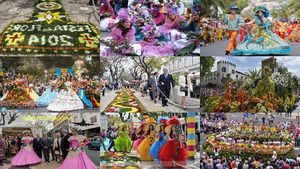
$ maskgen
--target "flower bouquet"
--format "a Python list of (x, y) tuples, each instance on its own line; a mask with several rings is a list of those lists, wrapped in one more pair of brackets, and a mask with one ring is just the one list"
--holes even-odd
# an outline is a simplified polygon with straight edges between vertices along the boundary
[(100, 38), (100, 43), (105, 44), (105, 45), (110, 47), (110, 49), (114, 51), (114, 52), (122, 55), (137, 56), (139, 56), (133, 52), (133, 48), (131, 46), (131, 39), (127, 37), (124, 37), (119, 40), (116, 40), (111, 37), (106, 38), (101, 40)]
[(100, 19), (108, 18), (112, 16), (112, 14), (108, 12), (104, 12), (106, 13), (100, 13)]

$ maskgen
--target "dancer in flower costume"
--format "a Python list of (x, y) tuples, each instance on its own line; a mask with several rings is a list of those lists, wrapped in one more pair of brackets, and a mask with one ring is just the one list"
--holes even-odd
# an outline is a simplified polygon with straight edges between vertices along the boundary
[(163, 147), (158, 151), (158, 156), (161, 161), (161, 165), (164, 167), (169, 168), (182, 168), (186, 166), (187, 165), (186, 160), (187, 160), (189, 155), (188, 152), (184, 146), (182, 142), (181, 137), (182, 132), (180, 126), (181, 122), (176, 115), (174, 117), (170, 119), (167, 121), (167, 125), (168, 125), (165, 130), (167, 134), (166, 134), (165, 138), (167, 141)]
[(150, 11), (152, 15), (156, 25), (159, 26), (163, 25), (165, 22), (165, 18), (166, 16), (161, 12), (162, 8), (162, 5), (153, 3), (152, 2), (151, 7), (149, 10)]
[(95, 165), (84, 152), (84, 146), (89, 143), (88, 139), (84, 136), (82, 135), (78, 135), (79, 130), (80, 132), (79, 128), (74, 126), (73, 128), (72, 126), (72, 132), (73, 136), (70, 136), (68, 139), (69, 143), (70, 141), (69, 151), (67, 156), (63, 163), (58, 169), (97, 169), (97, 167)]
[(114, 145), (115, 144), (114, 148), (116, 151), (125, 152), (130, 152), (130, 151), (132, 147), (132, 141), (128, 135), (129, 131), (129, 128), (127, 123), (122, 123), (119, 125), (118, 136), (114, 141)]
[(34, 88), (34, 84), (29, 80), (28, 85), (26, 89), (26, 90), (31, 98), (34, 100), (32, 101), (37, 101), (39, 99), (39, 95), (35, 92)]
[(56, 75), (52, 75), (50, 80), (49, 81), (49, 87), (47, 89), (41, 96), (37, 101), (38, 104), (43, 105), (49, 105), (55, 98), (58, 92), (57, 87), (56, 89), (56, 84), (59, 79), (58, 75), (54, 74)]
[(297, 19), (294, 24), (294, 26), (291, 32), (288, 36), (288, 40), (292, 42), (300, 42), (300, 19)]
[(145, 131), (144, 136), (145, 138), (140, 144), (137, 148), (138, 155), (139, 153), (140, 155), (140, 159), (144, 161), (153, 161), (153, 156), (152, 158), (149, 154), (149, 150), (153, 144), (153, 143), (157, 141), (157, 138), (155, 136), (155, 128), (154, 130), (155, 121), (151, 119), (148, 119), (144, 122), (148, 125), (145, 127)]
[(133, 146), (133, 150), (137, 150), (137, 148), (141, 142), (145, 139), (144, 135), (146, 123), (144, 122), (142, 122), (138, 129), (136, 131), (136, 135), (138, 139), (134, 142)]
[[(26, 88), (24, 88), (25, 84), (25, 79), (23, 78), (21, 73), (18, 73), (17, 77), (15, 79), (14, 83), (10, 86), (9, 87), (8, 91), (9, 91), (6, 95), (6, 97), (1, 101), (0, 102), (0, 106), (2, 107), (21, 108), (19, 107), (26, 108), (37, 108), (38, 106), (38, 104), (31, 98), (29, 93), (26, 90)], [(5, 96), (4, 94), (3, 98)]]
[[(117, 20), (118, 19), (119, 21), (116, 25), (116, 26), (112, 31), (109, 37), (100, 40), (102, 41), (100, 45), (100, 56), (116, 56), (129, 54), (133, 53), (137, 55), (141, 55), (141, 45), (137, 44), (134, 36), (135, 32), (135, 27), (134, 29), (133, 25), (136, 21), (136, 15), (129, 13), (127, 9), (122, 7), (118, 14)], [(123, 46), (128, 43), (126, 42), (130, 42), (130, 46)], [(120, 49), (120, 51), (115, 51), (118, 49)], [(123, 48), (119, 48), (122, 46)]]
[(141, 40), (140, 43), (142, 47), (142, 55), (140, 56), (174, 56), (173, 48), (171, 44), (167, 44), (163, 42), (158, 40), (159, 39), (154, 39), (156, 34), (156, 30), (155, 26), (149, 25), (145, 25), (147, 26), (143, 27), (144, 31), (144, 40)]
[(11, 161), (11, 164), (14, 166), (22, 166), (39, 163), (42, 161), (36, 154), (33, 149), (32, 145), (33, 141), (33, 138), (29, 136), (30, 132), (27, 130), (23, 132), (24, 136), (21, 140), (21, 143), (23, 143), (23, 145), (21, 149), (14, 157)]
[(159, 117), (157, 120), (158, 124), (155, 126), (155, 130), (158, 134), (158, 140), (153, 144), (149, 150), (149, 154), (155, 159), (156, 159), (158, 164), (160, 161), (158, 156), (158, 152), (163, 146), (163, 145), (168, 141), (163, 138), (166, 136), (165, 127), (167, 127), (167, 120), (170, 118), (166, 116), (167, 117)]
[(243, 55), (264, 54), (274, 54), (278, 53), (281, 54), (289, 52), (292, 50), (290, 46), (276, 34), (273, 31), (269, 30), (270, 22), (267, 18), (269, 17), (269, 11), (266, 7), (262, 6), (257, 6), (253, 9), (255, 14), (254, 18), (251, 22), (245, 23), (248, 25), (254, 24), (250, 30), (244, 41), (237, 45), (236, 51), (231, 54), (235, 55)]
[(61, 82), (59, 85), (60, 90), (53, 101), (50, 104), (47, 108), (48, 111), (58, 112), (71, 111), (84, 109), (84, 105), (80, 99), (74, 91), (72, 85), (72, 81), (71, 75), (67, 75), (66, 80), (65, 82)]
[(116, 17), (114, 13), (114, 11), (110, 4), (109, 0), (100, 0), (101, 7), (100, 8), (100, 31), (111, 31), (111, 29), (115, 26), (117, 22)]
[(87, 81), (86, 76), (83, 72), (81, 76), (81, 77), (78, 81), (77, 88), (78, 86), (78, 95), (81, 100), (89, 107), (92, 108), (93, 106), (93, 105), (90, 100), (91, 99), (88, 99), (85, 93), (87, 89), (88, 83), (88, 79)]

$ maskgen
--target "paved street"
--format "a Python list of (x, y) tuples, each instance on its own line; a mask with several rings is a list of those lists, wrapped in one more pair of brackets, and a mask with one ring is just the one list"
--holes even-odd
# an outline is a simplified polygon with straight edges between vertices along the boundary
[[(201, 47), (201, 56), (225, 56), (225, 50), (229, 42), (229, 40), (224, 40), (222, 41), (210, 44), (204, 47)], [(291, 46), (292, 50), (290, 53), (280, 54), (276, 55), (279, 56), (298, 56), (300, 52), (300, 48), (299, 43), (295, 42), (289, 42), (287, 43)]]
[[(46, 162), (45, 163), (43, 158), (41, 163), (27, 166), (17, 167), (13, 167), (10, 163), (11, 158), (7, 160), (4, 160), (4, 166), (0, 167), (2, 169), (55, 169), (59, 168), (60, 164), (54, 161), (49, 162), (51, 163)], [(87, 146), (86, 148), (85, 146), (85, 152), (90, 159), (96, 166), (100, 168), (100, 162), (99, 158), (100, 152), (99, 150), (88, 150)], [(52, 158), (50, 154), (50, 156), (50, 161)]]
[[(173, 113), (184, 112), (182, 113), (191, 112), (198, 112), (201, 110), (196, 108), (191, 109), (183, 110), (183, 108), (176, 106), (173, 105), (169, 103), (168, 105), (170, 106), (166, 107), (162, 107), (161, 104), (161, 100), (158, 100), (157, 103), (154, 103), (154, 102), (150, 100), (150, 96), (148, 95), (144, 97), (143, 98), (141, 93), (134, 90), (135, 91), (134, 95), (136, 96), (146, 109), (148, 111), (161, 111)], [(101, 101), (100, 112), (103, 112), (108, 105), (108, 104), (112, 102), (113, 100), (117, 95), (115, 90), (109, 91), (111, 90), (106, 90), (105, 97), (101, 96)], [(195, 105), (199, 104), (199, 99), (195, 98), (188, 98), (187, 101), (187, 105)]]
[[(0, 32), (2, 32), (5, 27), (7, 27), (10, 22), (15, 21), (24, 21), (28, 20), (31, 15), (35, 1), (35, 0), (7, 0), (3, 2), (2, 2), (0, 6)], [(97, 27), (99, 28), (99, 23), (100, 17), (98, 13), (94, 12), (94, 6), (87, 5), (88, 1), (89, 0), (62, 0), (65, 9), (69, 16), (72, 21), (81, 22), (89, 22), (93, 24)], [(100, 7), (99, 0), (97, 5), (96, 10), (99, 11)]]
[[(8, 107), (8, 110), (18, 110), (19, 112), (32, 113), (58, 113), (56, 112), (47, 112), (49, 111), (45, 108), (48, 106), (44, 105), (39, 105), (39, 107), (38, 108), (22, 109), (9, 109)], [(73, 111), (71, 112), (73, 113), (99, 113), (99, 108), (95, 109), (91, 108), (86, 109)]]

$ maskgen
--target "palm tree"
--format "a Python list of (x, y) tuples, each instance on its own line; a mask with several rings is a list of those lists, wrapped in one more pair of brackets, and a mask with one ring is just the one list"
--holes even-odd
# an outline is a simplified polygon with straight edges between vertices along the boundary
[(254, 69), (248, 69), (249, 73), (248, 72), (246, 73), (249, 78), (254, 81), (256, 77), (260, 77), (261, 71), (261, 69), (257, 70), (256, 68)]
[(283, 18), (288, 19), (291, 9), (289, 9), (289, 6), (285, 4), (286, 5), (282, 5), (282, 8), (280, 12), (280, 17)]
[(299, 11), (300, 5), (300, 1), (298, 0), (289, 0), (289, 5), (288, 6), (290, 14), (291, 13), (298, 17), (300, 16), (300, 9)]

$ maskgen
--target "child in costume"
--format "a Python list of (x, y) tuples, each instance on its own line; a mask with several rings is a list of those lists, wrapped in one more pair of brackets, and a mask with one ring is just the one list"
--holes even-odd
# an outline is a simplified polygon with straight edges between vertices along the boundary
[(124, 40), (129, 41), (130, 43), (130, 47), (126, 49), (122, 49), (120, 53), (116, 53), (113, 49), (112, 47), (104, 45), (103, 42), (100, 45), (100, 56), (124, 56), (127, 54), (131, 53), (135, 53), (136, 55), (140, 55), (141, 53), (141, 47), (140, 45), (136, 43), (134, 35), (135, 33), (135, 29), (133, 25), (136, 21), (136, 15), (129, 13), (127, 9), (125, 8), (121, 8), (118, 14), (117, 20), (118, 18), (119, 22), (115, 25), (117, 26), (111, 31), (110, 37), (108, 37), (101, 40), (106, 41), (114, 41), (114, 43), (120, 44), (124, 42)]
[(179, 120), (177, 116), (173, 117), (167, 121), (168, 126), (165, 130), (167, 134), (166, 134), (165, 138), (167, 141), (163, 147), (158, 151), (158, 156), (161, 161), (161, 165), (164, 167), (169, 168), (182, 168), (187, 165), (186, 161), (189, 157), (188, 152), (185, 148), (183, 142), (182, 144), (181, 136), (182, 132), (180, 128), (181, 121)]
[(241, 16), (236, 13), (237, 9), (238, 10), (240, 9), (235, 5), (231, 5), (229, 9), (230, 9), (231, 13), (232, 14), (227, 14), (224, 23), (228, 26), (229, 38), (230, 36), (230, 41), (225, 51), (225, 53), (227, 56), (230, 52), (233, 47), (233, 50), (234, 52), (237, 46), (236, 38), (239, 32), (240, 26), (244, 24), (244, 22)]
[(154, 142), (157, 141), (157, 138), (155, 138), (155, 132), (154, 128), (155, 122), (151, 119), (147, 119), (145, 123), (148, 125), (145, 127), (145, 131), (144, 136), (145, 138), (140, 144), (137, 148), (138, 155), (139, 153), (140, 155), (140, 159), (144, 161), (153, 161), (153, 159), (149, 154), (149, 150)]
[(134, 34), (136, 42), (137, 41), (139, 41), (144, 39), (144, 31), (142, 27), (143, 25), (144, 27), (144, 19), (141, 18), (137, 19), (137, 20), (136, 24), (133, 25), (135, 29), (135, 34)]
[[(246, 25), (240, 29), (240, 42), (241, 42), (245, 39), (245, 35), (246, 37), (248, 30), (249, 32), (249, 27), (250, 26)], [(251, 21), (250, 17), (248, 17), (244, 19), (244, 22), (247, 23)]]
[(128, 135), (129, 131), (128, 124), (126, 123), (121, 123), (119, 127), (118, 134), (119, 135), (116, 140), (115, 138), (114, 144), (115, 143), (114, 149), (117, 151), (124, 152), (130, 152), (132, 146), (132, 142), (129, 136)]
[(181, 25), (178, 23), (183, 20), (185, 21), (186, 19), (185, 17), (178, 14), (178, 7), (177, 5), (173, 5), (173, 3), (169, 3), (167, 6), (166, 13), (167, 11), (167, 16), (165, 19), (165, 24), (159, 27), (159, 32), (163, 34), (166, 39), (168, 43), (172, 44), (175, 40), (182, 39), (186, 39), (186, 35), (180, 31), (182, 31)]
[(144, 40), (140, 41), (140, 43), (142, 47), (142, 51), (141, 56), (174, 56), (173, 49), (172, 45), (168, 44), (166, 44), (163, 42), (159, 42), (158, 39), (154, 39), (155, 37), (156, 31), (155, 33), (156, 28), (155, 27), (150, 25), (146, 25), (144, 28)]
[(159, 26), (163, 25), (165, 23), (164, 20), (166, 16), (161, 12), (162, 8), (162, 5), (153, 3), (151, 5), (151, 9), (148, 10), (150, 11), (152, 15), (156, 25)]
[(158, 139), (152, 146), (149, 150), (149, 154), (155, 159), (157, 160), (157, 163), (161, 162), (160, 161), (158, 157), (158, 152), (163, 146), (163, 145), (168, 141), (164, 139), (164, 138), (166, 134), (165, 129), (166, 126), (167, 128), (167, 120), (170, 118), (168, 117), (159, 117), (157, 120), (158, 124), (156, 125), (155, 130), (158, 134)]
[(285, 19), (283, 18), (281, 18), (280, 23), (279, 31), (280, 33), (280, 37), (285, 41), (287, 40), (285, 39), (288, 28), (288, 24), (287, 24)]
[(266, 18), (268, 18), (270, 13), (268, 9), (266, 7), (259, 5), (261, 6), (257, 6), (253, 9), (255, 14), (254, 19), (246, 24), (249, 25), (254, 24), (251, 28), (245, 40), (239, 44), (234, 52), (231, 53), (234, 55), (252, 55), (257, 54), (255, 55), (264, 54), (273, 54), (277, 53), (282, 54), (288, 52), (292, 50), (290, 46), (276, 34), (272, 31), (269, 29), (270, 25), (270, 21)]
[(109, 0), (100, 0), (100, 4), (101, 2), (102, 4), (100, 8), (100, 30), (103, 31), (111, 31), (112, 28), (116, 25), (117, 21), (115, 20), (116, 18), (114, 11), (109, 2)]
[(144, 136), (144, 129), (146, 125), (146, 123), (144, 122), (142, 122), (138, 129), (136, 131), (136, 135), (139, 139), (136, 140), (133, 145), (133, 150), (137, 150), (137, 148), (142, 141), (143, 141), (145, 137)]

